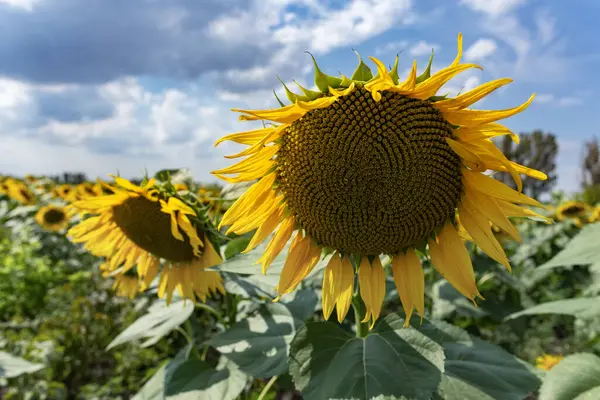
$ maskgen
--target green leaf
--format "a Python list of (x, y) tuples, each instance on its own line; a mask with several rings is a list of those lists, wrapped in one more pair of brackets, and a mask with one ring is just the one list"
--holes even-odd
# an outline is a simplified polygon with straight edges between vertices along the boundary
[(225, 248), (224, 254), (226, 259), (228, 260), (235, 256), (239, 254), (246, 248), (250, 241), (252, 237), (250, 236), (241, 236), (236, 238), (235, 238), (228, 242)]
[(302, 391), (305, 398), (317, 400), (335, 398), (371, 399), (380, 395), (389, 396), (404, 396), (420, 399), (428, 399), (439, 384), (443, 367), (444, 354), (441, 346), (426, 334), (429, 324), (424, 323), (422, 329), (406, 329), (402, 327), (403, 320), (395, 315), (390, 315), (379, 323), (376, 330), (365, 338), (358, 338), (345, 331), (336, 324), (325, 322), (310, 323), (299, 329), (291, 345), (290, 358), (290, 372), (298, 389)]
[(358, 58), (359, 63), (350, 79), (356, 81), (362, 82), (366, 82), (372, 79), (373, 75), (371, 69), (364, 63), (362, 58), (357, 51), (353, 49)]
[(315, 57), (311, 54), (306, 52), (311, 56), (315, 70), (314, 77), (314, 82), (317, 87), (321, 92), (325, 93), (329, 93), (329, 86), (334, 88), (338, 88), (342, 82), (342, 79), (324, 74), (320, 69), (317, 64)]
[(530, 392), (536, 390), (540, 383), (538, 377), (521, 361), (501, 348), (476, 338), (470, 337), (466, 332), (459, 328), (444, 322), (437, 321), (432, 323), (442, 332), (442, 341), (446, 358), (444, 375), (437, 392), (444, 400), (521, 400)]
[(175, 359), (168, 364), (165, 370), (165, 381), (164, 392), (166, 399), (189, 400), (201, 399), (212, 400), (235, 400), (243, 390), (247, 382), (247, 376), (239, 370), (235, 365), (223, 358), (221, 358), (219, 363), (216, 368), (211, 367), (208, 363), (197, 359), (191, 359), (185, 360), (179, 359)]
[(600, 358), (592, 354), (582, 353), (570, 355), (566, 357), (550, 370), (544, 377), (540, 391), (539, 400), (569, 400), (598, 399), (600, 394)]
[(512, 314), (506, 317), (507, 320), (517, 318), (526, 315), (553, 314), (559, 314), (570, 315), (583, 318), (600, 315), (600, 297), (594, 297), (592, 298), (586, 298), (568, 299), (540, 304)]
[(546, 269), (564, 266), (583, 265), (588, 265), (600, 262), (600, 246), (598, 246), (598, 238), (600, 238), (600, 223), (588, 224), (581, 230), (579, 234), (570, 241), (565, 248), (549, 261), (537, 269)]
[(14, 356), (8, 353), (0, 351), (0, 378), (13, 378), (23, 374), (27, 374), (34, 373), (44, 368), (44, 364), (32, 363), (19, 357)]
[(181, 169), (162, 169), (164, 170), (160, 170), (154, 174), (154, 178), (158, 180), (159, 181), (165, 182), (169, 180), (173, 175), (175, 175), (181, 171)]
[(439, 280), (432, 286), (432, 299), (433, 303), (432, 312), (432, 318), (437, 319), (442, 319), (450, 316), (456, 312), (460, 314), (476, 318), (480, 318), (490, 314), (480, 307), (476, 307), (466, 298), (461, 294), (450, 284), (444, 280)]
[(107, 351), (121, 344), (143, 338), (150, 338), (141, 345), (144, 347), (151, 346), (163, 337), (187, 320), (194, 310), (194, 304), (190, 301), (176, 300), (167, 306), (165, 301), (159, 299), (148, 309), (147, 314), (139, 318), (122, 332), (107, 346)]
[(251, 376), (266, 378), (282, 374), (287, 371), (287, 360), (290, 343), (296, 332), (304, 323), (304, 319), (313, 312), (316, 301), (316, 295), (309, 291), (302, 291), (301, 295), (296, 294), (295, 298), (287, 304), (283, 303), (272, 303), (261, 306), (257, 314), (240, 321), (233, 325), (230, 329), (211, 338), (206, 343), (213, 346), (226, 357), (238, 365), (241, 370)]
[(155, 372), (152, 376), (144, 385), (136, 395), (131, 398), (131, 400), (165, 400), (164, 391), (164, 382), (166, 365), (164, 365)]

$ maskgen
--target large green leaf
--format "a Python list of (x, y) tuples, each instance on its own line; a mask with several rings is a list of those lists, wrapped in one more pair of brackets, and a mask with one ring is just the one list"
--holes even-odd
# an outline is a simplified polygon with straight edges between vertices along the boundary
[(139, 318), (116, 337), (107, 347), (108, 350), (124, 343), (143, 338), (149, 338), (142, 344), (145, 347), (152, 345), (188, 319), (194, 310), (194, 306), (191, 301), (175, 300), (168, 306), (164, 300), (158, 300), (148, 309), (147, 314)]
[(290, 360), (290, 372), (298, 389), (302, 391), (305, 398), (317, 400), (334, 398), (343, 399), (370, 399), (381, 395), (388, 396), (403, 396), (420, 399), (429, 399), (439, 384), (444, 362), (444, 356), (442, 346), (428, 336), (429, 324), (424, 323), (422, 329), (406, 329), (402, 327), (403, 320), (395, 315), (390, 315), (379, 323), (376, 330), (365, 338), (357, 338), (335, 324), (327, 322), (310, 323), (299, 329), (291, 345)]
[(165, 381), (164, 392), (167, 400), (193, 400), (197, 399), (216, 400), (235, 400), (243, 390), (247, 382), (247, 378), (245, 374), (238, 369), (234, 364), (222, 357), (216, 369), (212, 367), (207, 363), (197, 359), (178, 360), (176, 359), (169, 363), (166, 368), (164, 377)]
[(44, 368), (44, 364), (32, 363), (19, 357), (14, 356), (8, 353), (0, 351), (0, 378), (13, 378), (23, 374), (27, 374), (36, 372)]
[(586, 298), (568, 299), (551, 302), (543, 303), (512, 314), (506, 317), (507, 320), (517, 318), (526, 315), (551, 314), (559, 314), (570, 315), (583, 318), (600, 315), (600, 297), (595, 297), (591, 298)]
[(538, 268), (543, 269), (554, 268), (563, 266), (584, 265), (594, 264), (600, 261), (600, 247), (598, 243), (600, 236), (600, 223), (588, 224), (568, 243), (566, 247), (548, 262)]
[(299, 291), (286, 302), (265, 304), (261, 306), (257, 314), (240, 321), (233, 325), (230, 329), (211, 338), (207, 343), (213, 346), (225, 356), (237, 364), (241, 370), (250, 375), (257, 377), (270, 377), (284, 373), (287, 369), (287, 359), (289, 351), (289, 345), (298, 328), (304, 324), (304, 320), (315, 311), (316, 295), (311, 291)]
[(600, 358), (592, 354), (582, 353), (567, 356), (549, 371), (544, 377), (540, 391), (539, 400), (595, 400), (600, 398)]
[(476, 318), (480, 318), (489, 315), (482, 307), (475, 307), (472, 302), (459, 292), (448, 282), (444, 280), (440, 280), (435, 282), (432, 288), (432, 318), (439, 319), (444, 319), (455, 313)]
[(164, 365), (155, 372), (152, 376), (144, 385), (136, 395), (131, 398), (131, 400), (165, 400), (164, 391), (164, 382), (166, 365)]
[(440, 397), (446, 400), (521, 400), (530, 392), (535, 390), (540, 384), (539, 380), (529, 367), (510, 354), (498, 347), (476, 338), (471, 337), (464, 331), (459, 328), (444, 322), (431, 322), (442, 332), (442, 341), (446, 358), (444, 375), (438, 390)]

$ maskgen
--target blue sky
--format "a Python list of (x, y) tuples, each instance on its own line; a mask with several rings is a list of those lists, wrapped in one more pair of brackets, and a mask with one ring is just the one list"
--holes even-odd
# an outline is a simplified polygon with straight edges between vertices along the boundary
[(259, 108), (276, 106), (272, 90), (281, 91), (276, 75), (290, 84), (293, 79), (312, 86), (312, 69), (307, 50), (314, 54), (325, 72), (351, 74), (356, 64), (353, 47), (365, 57), (372, 54), (391, 64), (397, 52), (402, 51), (400, 71), (407, 72), (414, 58), (423, 68), (433, 47), (435, 51), (434, 69), (439, 69), (455, 57), (457, 32), (463, 32), (466, 60), (482, 64), (484, 71), (470, 71), (458, 77), (445, 88), (452, 93), (501, 77), (512, 77), (514, 81), (477, 105), (480, 109), (507, 108), (522, 103), (534, 91), (538, 98), (527, 111), (504, 122), (517, 133), (540, 129), (555, 133), (560, 140), (559, 187), (571, 191), (579, 189), (579, 166), (583, 141), (599, 134), (597, 119), (600, 111), (593, 97), (600, 88), (600, 52), (598, 20), (600, 4), (597, 0), (550, 1), (532, 0), (333, 0), (0, 0), (0, 174), (52, 174), (67, 171), (82, 171), (93, 177), (119, 172), (130, 177), (164, 168), (189, 168), (199, 181), (215, 182), (209, 171), (228, 164), (222, 156), (234, 150), (226, 144), (215, 149), (212, 142), (225, 133), (250, 129), (254, 126), (239, 122), (230, 107)]

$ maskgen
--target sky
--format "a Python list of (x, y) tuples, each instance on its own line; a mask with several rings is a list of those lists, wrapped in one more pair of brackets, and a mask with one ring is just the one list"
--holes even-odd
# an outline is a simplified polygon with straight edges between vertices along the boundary
[(314, 82), (310, 51), (326, 73), (351, 75), (357, 63), (353, 48), (365, 58), (374, 55), (390, 65), (399, 51), (401, 78), (407, 74), (414, 58), (422, 71), (433, 48), (435, 71), (455, 59), (457, 32), (464, 34), (464, 60), (480, 64), (484, 69), (464, 72), (442, 89), (453, 94), (496, 78), (509, 77), (515, 80), (473, 107), (483, 109), (510, 108), (522, 103), (535, 91), (537, 98), (527, 111), (502, 122), (517, 133), (539, 129), (556, 134), (559, 140), (558, 188), (571, 192), (580, 189), (580, 165), (583, 142), (600, 134), (597, 121), (600, 110), (593, 97), (600, 88), (599, 0), (327, 0), (0, 0), (0, 174), (57, 174), (67, 171), (85, 173), (92, 178), (118, 173), (126, 177), (137, 177), (166, 168), (188, 168), (199, 182), (218, 182), (209, 172), (232, 163), (223, 157), (238, 149), (227, 143), (214, 148), (214, 141), (224, 134), (253, 129), (251, 122), (241, 122), (231, 108), (261, 109), (278, 106), (272, 91), (283, 94), (277, 76), (292, 86), (294, 80), (311, 88)]

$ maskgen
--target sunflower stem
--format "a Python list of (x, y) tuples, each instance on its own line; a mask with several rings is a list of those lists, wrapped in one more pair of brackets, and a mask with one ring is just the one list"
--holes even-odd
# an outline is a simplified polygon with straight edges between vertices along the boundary
[(352, 300), (352, 306), (354, 310), (355, 321), (356, 325), (356, 337), (363, 338), (367, 336), (369, 331), (368, 326), (368, 322), (361, 322), (364, 318), (365, 314), (365, 307), (359, 295), (355, 294)]
[(210, 306), (206, 304), (202, 303), (196, 303), (194, 307), (202, 309), (214, 315), (219, 322), (226, 328), (228, 326), (224, 318), (223, 317), (217, 310)]

